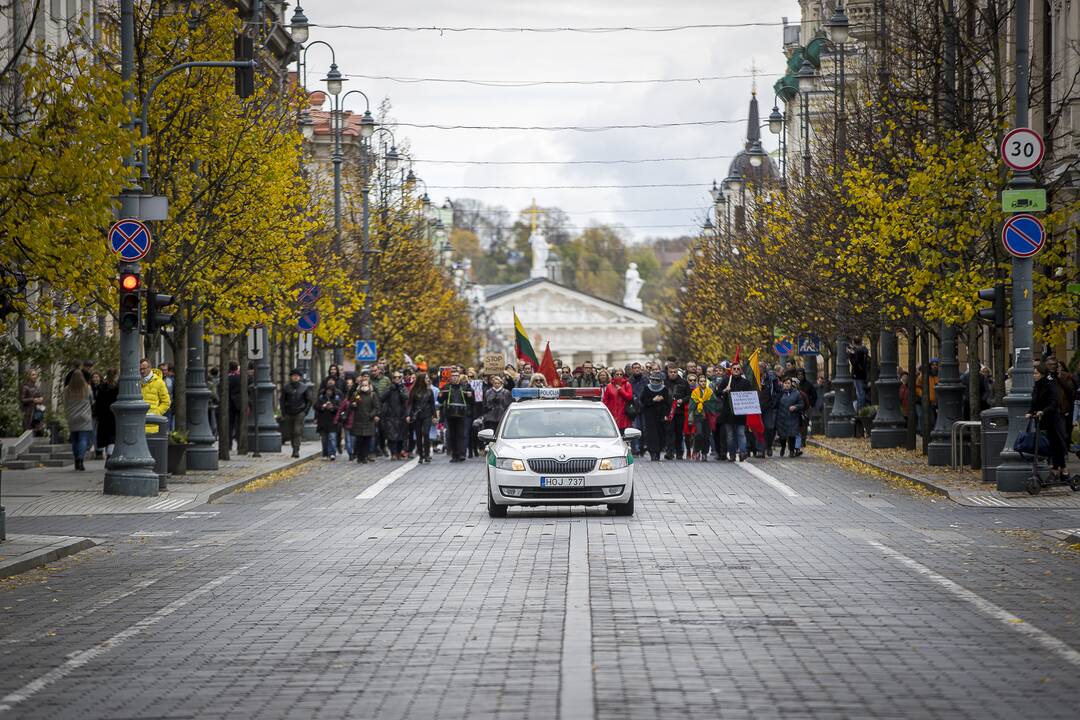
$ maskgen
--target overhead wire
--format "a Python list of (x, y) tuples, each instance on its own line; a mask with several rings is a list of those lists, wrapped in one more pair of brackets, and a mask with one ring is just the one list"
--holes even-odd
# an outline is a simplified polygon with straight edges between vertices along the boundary
[(503, 161), (481, 160), (464, 160), (412, 158), (413, 163), (461, 165), (521, 166), (538, 165), (601, 165), (624, 164), (640, 164), (666, 162), (706, 161), (732, 159), (733, 155), (715, 155), (713, 156), (696, 156), (630, 159), (545, 161), (541, 160), (509, 160)]
[(502, 88), (546, 86), (555, 85), (578, 85), (582, 86), (696, 83), (750, 78), (755, 76), (747, 74), (673, 78), (595, 80), (511, 80), (411, 77), (357, 74), (346, 74), (346, 77), (408, 84), (423, 83), (463, 84)]
[(449, 125), (397, 122), (393, 121), (379, 123), (383, 126), (441, 130), (481, 130), (542, 131), (558, 131), (597, 132), (628, 129), (659, 129), (679, 127), (725, 125), (746, 123), (746, 118), (741, 119), (692, 121), (661, 123), (620, 124), (593, 126), (521, 126), (499, 125)]
[(427, 185), (428, 189), (445, 190), (469, 190), (484, 189), (507, 190), (551, 190), (574, 189), (622, 189), (645, 188), (677, 188), (706, 187), (709, 183), (654, 183), (650, 184), (573, 185), (549, 185), (545, 186), (537, 185)]
[(479, 32), (510, 33), (583, 33), (600, 34), (624, 32), (657, 33), (665, 33), (695, 30), (733, 29), (757, 27), (781, 27), (785, 23), (773, 21), (752, 21), (750, 22), (687, 24), (664, 26), (627, 26), (593, 27), (555, 26), (551, 27), (529, 26), (522, 27), (478, 26), (391, 26), (344, 24), (321, 24), (311, 23), (310, 28), (364, 30), (386, 32), (423, 32), (454, 33)]

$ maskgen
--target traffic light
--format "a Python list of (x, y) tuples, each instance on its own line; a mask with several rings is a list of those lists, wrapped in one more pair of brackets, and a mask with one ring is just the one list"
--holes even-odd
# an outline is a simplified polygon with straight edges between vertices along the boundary
[[(234, 78), (235, 92), (238, 97), (245, 99), (254, 94), (254, 66), (234, 68)], [(245, 34), (239, 34), (234, 41), (234, 60), (239, 61), (249, 62), (254, 60), (254, 43), (252, 38)]]
[(173, 312), (162, 312), (166, 307), (175, 303), (174, 295), (156, 293), (149, 287), (146, 293), (147, 306), (146, 311), (146, 326), (145, 331), (147, 335), (152, 335), (165, 329), (165, 327), (173, 323), (174, 317)]
[(992, 306), (988, 308), (979, 309), (979, 317), (984, 320), (991, 321), (997, 328), (1004, 328), (1006, 323), (1006, 288), (1004, 284), (998, 284), (993, 288), (983, 289), (978, 291), (978, 296), (980, 300), (992, 302)]
[(121, 329), (129, 331), (139, 329), (141, 312), (140, 293), (141, 282), (139, 275), (134, 273), (122, 273), (120, 277), (120, 306), (119, 321)]

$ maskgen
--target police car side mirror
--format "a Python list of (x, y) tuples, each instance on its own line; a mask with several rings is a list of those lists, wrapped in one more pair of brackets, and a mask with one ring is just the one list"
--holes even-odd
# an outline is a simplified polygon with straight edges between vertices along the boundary
[(495, 431), (489, 428), (487, 429), (480, 430), (477, 434), (478, 439), (487, 442), (493, 441), (495, 438)]
[(623, 435), (624, 439), (628, 440), (632, 440), (640, 438), (642, 434), (640, 430), (635, 428), (627, 428), (623, 430)]

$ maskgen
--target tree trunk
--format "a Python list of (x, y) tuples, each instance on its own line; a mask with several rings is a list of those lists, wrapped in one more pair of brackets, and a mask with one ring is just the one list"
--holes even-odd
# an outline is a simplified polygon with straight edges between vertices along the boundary
[(240, 371), (239, 382), (240, 404), (239, 414), (238, 443), (237, 451), (241, 456), (248, 453), (248, 424), (247, 419), (249, 408), (249, 385), (250, 379), (248, 371), (248, 362), (246, 348), (246, 333), (239, 333), (236, 339), (237, 357)]
[(967, 353), (969, 381), (969, 416), (971, 420), (980, 420), (981, 404), (981, 368), (979, 348), (979, 324), (977, 319), (973, 318), (968, 324), (967, 335)]
[(907, 438), (906, 447), (910, 450), (916, 449), (918, 429), (917, 428), (915, 408), (916, 395), (917, 357), (917, 344), (918, 340), (917, 329), (913, 326), (907, 330), (908, 347), (907, 352), (907, 371), (908, 375), (907, 382)]
[(229, 418), (230, 407), (229, 394), (229, 351), (234, 343), (226, 340), (228, 336), (222, 334), (219, 338), (219, 355), (218, 359), (219, 375), (219, 385), (218, 392), (220, 396), (219, 403), (218, 442), (218, 452), (219, 460), (230, 460), (231, 436), (232, 431)]
[(920, 361), (922, 372), (922, 395), (921, 402), (922, 414), (920, 431), (922, 436), (922, 454), (926, 455), (930, 439), (931, 430), (933, 426), (931, 415), (930, 382), (930, 332), (924, 329), (921, 333), (920, 354)]

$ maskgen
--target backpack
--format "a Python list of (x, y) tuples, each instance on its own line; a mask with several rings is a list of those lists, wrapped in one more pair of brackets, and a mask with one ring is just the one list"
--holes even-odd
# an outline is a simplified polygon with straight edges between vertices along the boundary
[(640, 399), (635, 395), (631, 400), (626, 403), (625, 409), (625, 413), (628, 419), (633, 420), (637, 418), (641, 414), (642, 408)]

